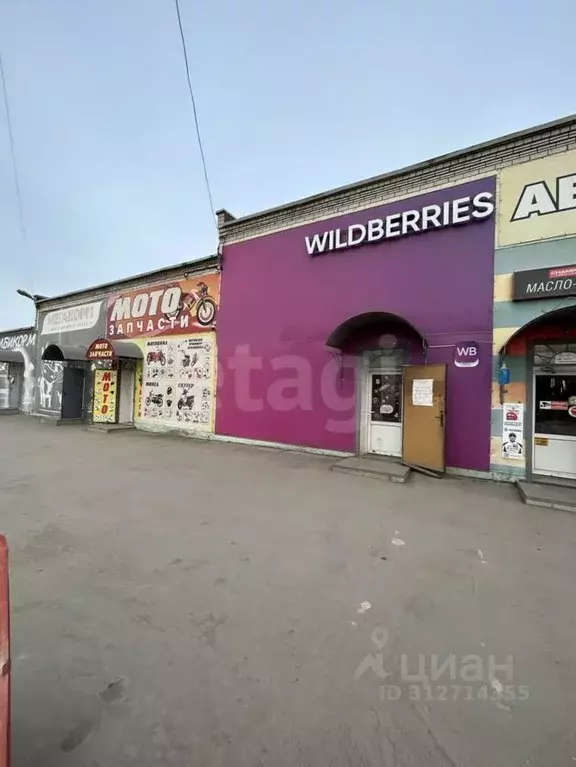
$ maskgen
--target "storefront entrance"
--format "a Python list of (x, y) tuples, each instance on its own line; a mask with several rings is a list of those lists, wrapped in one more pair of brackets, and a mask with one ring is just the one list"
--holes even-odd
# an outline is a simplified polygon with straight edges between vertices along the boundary
[(135, 364), (130, 360), (121, 360), (120, 379), (120, 391), (118, 417), (119, 424), (131, 424), (134, 420), (134, 398), (135, 376)]
[(0, 410), (15, 410), (19, 408), (21, 403), (24, 372), (24, 365), (16, 362), (6, 362), (0, 361)]
[[(564, 478), (576, 480), (576, 343), (561, 345), (561, 351), (558, 344), (537, 344), (535, 351), (535, 362), (532, 405), (533, 417), (532, 472), (535, 475)], [(568, 345), (574, 349), (567, 349)]]
[(399, 457), (402, 453), (402, 370), (395, 369), (393, 359), (389, 360), (387, 364), (378, 356), (372, 363), (368, 362), (368, 371), (365, 396), (367, 400), (365, 429), (366, 433), (365, 442), (366, 452)]
[(142, 359), (142, 351), (137, 344), (124, 341), (113, 341), (101, 337), (92, 343), (86, 353), (86, 358), (91, 364), (93, 375), (93, 388), (91, 414), (93, 424), (110, 425), (130, 425), (134, 424), (135, 377), (137, 361)]
[(61, 415), (62, 419), (81, 419), (83, 414), (83, 400), (84, 394), (85, 372), (84, 367), (66, 366), (63, 372), (62, 399), (62, 406)]
[(64, 420), (83, 420), (86, 415), (84, 407), (89, 398), (87, 370), (87, 366), (84, 360), (85, 350), (82, 346), (62, 345), (51, 343), (43, 350), (41, 359), (44, 364), (48, 363), (47, 368), (43, 369), (40, 381), (40, 401), (42, 405), (44, 396), (49, 404), (52, 399), (52, 390), (56, 385), (61, 393), (58, 408), (51, 412)]
[(419, 467), (436, 472), (445, 472), (445, 450), (446, 379), (447, 375), (446, 365), (441, 364), (407, 366), (404, 371), (404, 415), (402, 457), (405, 464)]
[(349, 318), (330, 334), (327, 345), (349, 355), (357, 355), (359, 360), (357, 371), (359, 407), (357, 451), (361, 454), (373, 454), (400, 458), (404, 463), (438, 472), (445, 471), (445, 418), (446, 364), (426, 364), (427, 343), (422, 335), (409, 323), (401, 317), (384, 313), (373, 312)]

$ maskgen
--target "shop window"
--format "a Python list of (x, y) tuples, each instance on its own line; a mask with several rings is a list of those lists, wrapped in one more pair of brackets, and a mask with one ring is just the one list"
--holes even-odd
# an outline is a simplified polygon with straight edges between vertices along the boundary
[(402, 422), (402, 373), (371, 373), (371, 422), (377, 422), (399, 424)]
[(536, 344), (534, 348), (534, 363), (535, 367), (546, 368), (553, 368), (557, 365), (568, 364), (576, 365), (576, 342), (568, 342), (540, 343)]
[(537, 374), (535, 382), (535, 434), (541, 434), (569, 436), (576, 437), (576, 374), (565, 374), (561, 372), (556, 372), (552, 374)]
[(380, 349), (365, 352), (366, 357), (370, 370), (378, 370), (388, 368), (401, 368), (406, 362), (408, 356), (404, 349), (398, 348), (393, 349)]

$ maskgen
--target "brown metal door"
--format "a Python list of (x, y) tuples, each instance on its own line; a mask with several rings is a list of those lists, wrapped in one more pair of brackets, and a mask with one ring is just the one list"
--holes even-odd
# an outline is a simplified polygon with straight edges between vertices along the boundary
[(404, 371), (404, 402), (402, 459), (404, 463), (442, 472), (445, 470), (445, 407), (446, 365), (422, 365), (418, 366), (405, 366)]

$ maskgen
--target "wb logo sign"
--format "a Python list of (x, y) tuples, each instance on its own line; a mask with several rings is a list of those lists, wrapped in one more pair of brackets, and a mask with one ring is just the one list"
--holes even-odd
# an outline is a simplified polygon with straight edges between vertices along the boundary
[(454, 351), (454, 363), (456, 367), (475, 367), (479, 365), (479, 348), (477, 342), (468, 342), (464, 343), (455, 344)]

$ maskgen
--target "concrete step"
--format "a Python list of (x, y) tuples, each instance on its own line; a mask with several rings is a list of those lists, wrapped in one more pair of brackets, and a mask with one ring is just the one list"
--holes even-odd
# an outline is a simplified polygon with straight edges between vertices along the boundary
[(38, 415), (40, 423), (46, 424), (54, 426), (82, 426), (85, 422), (81, 419), (77, 418), (73, 418), (63, 419), (56, 416)]
[(527, 505), (531, 505), (576, 513), (576, 489), (563, 486), (557, 486), (548, 484), (523, 481), (518, 481), (517, 486), (523, 500)]
[(87, 431), (90, 431), (108, 435), (109, 434), (128, 431), (135, 430), (135, 426), (132, 424), (91, 424), (86, 427)]
[(343, 459), (339, 461), (332, 466), (333, 471), (375, 478), (383, 480), (387, 480), (398, 483), (406, 483), (410, 473), (410, 468), (403, 465), (399, 460), (383, 457), (362, 455), (364, 456), (354, 456)]

